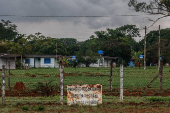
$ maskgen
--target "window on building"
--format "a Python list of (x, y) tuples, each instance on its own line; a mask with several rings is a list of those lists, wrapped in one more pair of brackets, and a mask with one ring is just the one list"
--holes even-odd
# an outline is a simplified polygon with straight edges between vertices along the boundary
[(25, 59), (25, 63), (29, 63), (29, 59)]
[(50, 64), (51, 63), (51, 59), (49, 58), (44, 58), (44, 63), (46, 64)]

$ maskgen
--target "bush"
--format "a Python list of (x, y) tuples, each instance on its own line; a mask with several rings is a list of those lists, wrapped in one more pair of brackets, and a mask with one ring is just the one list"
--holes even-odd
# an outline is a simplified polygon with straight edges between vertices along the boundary
[(29, 106), (28, 108), (28, 105), (24, 105), (22, 108), (22, 110), (28, 110)]
[(45, 107), (43, 106), (39, 106), (39, 104), (36, 108), (37, 111), (41, 111), (45, 110)]
[(153, 102), (166, 101), (170, 101), (170, 97), (148, 97), (145, 99)]
[(38, 82), (38, 85), (37, 83), (36, 87), (35, 91), (39, 91), (43, 96), (48, 96), (46, 97), (50, 96), (50, 92), (51, 93), (57, 89), (58, 90), (59, 90), (59, 86), (56, 84), (57, 85), (52, 85), (52, 82), (54, 81), (50, 81), (46, 83)]

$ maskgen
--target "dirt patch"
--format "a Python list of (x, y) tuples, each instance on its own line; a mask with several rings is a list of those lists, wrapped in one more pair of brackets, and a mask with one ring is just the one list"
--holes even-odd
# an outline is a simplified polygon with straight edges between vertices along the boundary
[[(133, 97), (140, 96), (164, 96), (162, 97), (170, 96), (170, 89), (163, 90), (162, 92), (158, 89), (150, 89), (142, 90), (138, 89), (132, 90), (126, 89), (125, 91), (124, 89), (123, 95), (126, 96), (135, 96)], [(112, 93), (111, 91), (110, 93), (110, 89), (103, 91), (103, 95), (115, 96), (119, 96), (120, 94), (120, 93), (119, 89), (113, 89)]]
[(32, 92), (21, 91), (17, 91), (15, 90), (16, 91), (13, 90), (11, 91), (6, 91), (5, 94), (6, 96), (19, 97), (28, 97), (29, 96), (33, 97), (42, 96), (38, 93)]
[(30, 76), (32, 77), (37, 77), (34, 75), (34, 74)]
[[(35, 91), (31, 91), (29, 92), (25, 90), (20, 91), (14, 90), (10, 90), (12, 91), (7, 90), (6, 92), (5, 90), (5, 96), (19, 97), (28, 97), (29, 96), (33, 97), (44, 96), (40, 93)], [(51, 91), (49, 95), (57, 95), (60, 93), (57, 91), (53, 91), (52, 93)], [(2, 92), (1, 89), (0, 92)]]
[(82, 72), (87, 75), (84, 76), (93, 77), (102, 77), (107, 76), (109, 75), (105, 75), (100, 73), (92, 73)]
[[(170, 96), (170, 92), (166, 91), (161, 92), (163, 93), (157, 93), (160, 91), (157, 89), (150, 89), (150, 91), (148, 90), (145, 91), (147, 92), (138, 91), (126, 90), (126, 92), (124, 92), (124, 96), (135, 96), (133, 97), (140, 96), (161, 96), (163, 97)], [(8, 96), (12, 96), (16, 97), (21, 96), (21, 97), (32, 96), (34, 97), (39, 96), (43, 96), (42, 94), (36, 91), (31, 91), (29, 92), (25, 90), (23, 90), (24, 88), (18, 88), (23, 86), (20, 85), (23, 83), (16, 83), (15, 87), (19, 90), (14, 89), (16, 90), (7, 91), (9, 90), (6, 91), (5, 95)], [(104, 95), (115, 96), (119, 96), (120, 94), (120, 92), (115, 90), (115, 92), (113, 89), (113, 92), (110, 92), (108, 89), (107, 91), (103, 91), (102, 94)], [(60, 93), (57, 91), (53, 91), (52, 93), (51, 91), (49, 95), (56, 95)], [(64, 91), (64, 95), (67, 95), (67, 91)], [(76, 85), (76, 82), (78, 82), (79, 85), (80, 83), (80, 81), (75, 81), (74, 81)], [(134, 103), (129, 103), (132, 104)], [(19, 89), (23, 89), (21, 90)], [(1, 90), (0, 92), (2, 92)]]
[(1, 72), (3, 70), (1, 69), (0, 69)]
[(24, 82), (16, 82), (15, 86), (14, 87), (15, 90), (20, 91), (27, 89), (26, 88), (24, 84), (22, 83)]
[(107, 76), (109, 75), (97, 74), (89, 74), (84, 76), (93, 77), (102, 77)]
[(83, 72), (85, 74), (89, 74), (91, 73)]
[[(74, 76), (78, 74), (68, 73), (63, 73), (63, 75), (64, 77), (69, 76)], [(55, 77), (60, 77), (60, 75), (56, 75)]]

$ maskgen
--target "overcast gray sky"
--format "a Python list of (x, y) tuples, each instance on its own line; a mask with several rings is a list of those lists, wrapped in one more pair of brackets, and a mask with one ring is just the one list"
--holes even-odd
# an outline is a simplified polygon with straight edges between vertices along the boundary
[[(38, 33), (36, 32), (41, 32), (43, 35), (56, 38), (75, 38), (79, 41), (83, 41), (88, 39), (96, 31), (106, 30), (106, 28), (110, 28), (114, 29), (121, 26), (129, 24), (137, 25), (137, 27), (142, 28), (145, 26), (149, 26), (153, 23), (146, 20), (148, 19), (144, 19), (145, 17), (149, 17), (156, 20), (157, 16), (150, 16), (143, 13), (137, 13), (129, 8), (127, 4), (129, 0), (0, 0), (0, 15), (16, 15), (14, 16), (0, 16), (0, 19), (9, 20), (13, 22), (13, 23), (17, 25), (17, 29), (19, 33), (28, 35)], [(159, 21), (152, 27), (148, 30), (157, 30), (160, 23), (161, 28), (170, 28), (169, 18), (164, 18)], [(25, 16), (67, 16), (65, 17), (23, 17)], [(144, 35), (144, 31), (141, 31), (141, 38), (136, 37), (136, 41), (142, 39)], [(105, 16), (103, 17), (70, 17), (72, 16)], [(119, 15), (140, 15), (138, 16), (117, 16)]]

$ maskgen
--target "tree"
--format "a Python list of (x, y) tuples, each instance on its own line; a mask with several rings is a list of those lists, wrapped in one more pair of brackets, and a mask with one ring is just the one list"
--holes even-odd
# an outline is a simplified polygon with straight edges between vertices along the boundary
[(58, 44), (59, 44), (61, 48), (59, 48), (63, 50), (61, 50), (62, 54), (62, 55), (66, 55), (69, 56), (70, 55), (71, 56), (76, 54), (76, 50), (77, 52), (79, 50), (78, 43), (77, 39), (71, 38), (60, 38)]
[(86, 67), (88, 67), (91, 65), (89, 64), (96, 63), (99, 58), (100, 58), (97, 52), (98, 45), (96, 43), (95, 39), (89, 39), (83, 42), (79, 42), (78, 44), (79, 48), (79, 51), (76, 52), (76, 56), (78, 60), (78, 63), (81, 63), (86, 65)]
[(148, 5), (147, 2), (138, 2), (138, 0), (130, 0), (128, 4), (129, 7), (133, 7), (136, 12), (141, 12), (148, 13), (154, 15), (161, 15), (163, 16), (159, 18), (155, 21), (154, 22), (152, 25), (158, 21), (159, 19), (170, 16), (170, 0), (150, 0), (150, 2)]
[(95, 32), (95, 36), (93, 35), (91, 36), (89, 41), (90, 41), (88, 45), (92, 45), (90, 47), (93, 49), (93, 47), (95, 48), (94, 50), (97, 53), (98, 50), (103, 50), (104, 52), (104, 56), (118, 57), (124, 59), (125, 64), (126, 64), (130, 61), (131, 57), (131, 51), (132, 47), (134, 49), (136, 48), (138, 43), (134, 40), (134, 37), (140, 36), (139, 33), (139, 29), (134, 25), (127, 25), (123, 26), (114, 30), (115, 29), (106, 29), (106, 31), (97, 31)]
[(78, 63), (81, 63), (86, 65), (86, 67), (89, 67), (91, 65), (89, 64), (96, 63), (99, 58), (100, 60), (100, 56), (96, 53), (91, 50), (87, 50), (86, 53), (83, 54), (82, 52), (78, 51), (76, 55), (78, 60)]
[[(158, 42), (159, 36), (158, 38), (159, 34), (158, 34), (159, 32), (157, 31), (151, 31), (147, 34), (146, 43), (147, 41), (146, 46), (147, 56), (146, 54), (147, 61), (153, 64), (157, 63), (158, 55)], [(161, 57), (162, 57), (164, 62), (170, 62), (170, 60), (168, 60), (170, 56), (170, 54), (166, 54), (169, 53), (168, 49), (170, 49), (169, 46), (170, 48), (169, 44), (170, 46), (170, 29), (168, 28), (166, 29), (161, 29), (161, 37), (160, 35), (161, 41)], [(143, 47), (144, 39), (142, 39), (139, 43), (139, 47), (141, 51), (143, 51)]]
[(10, 41), (6, 40), (4, 41), (0, 41), (0, 53), (4, 53), (17, 54), (21, 54), (21, 49), (22, 49), (20, 45), (17, 43)]
[(3, 20), (1, 20), (0, 25), (0, 40), (4, 40), (2, 41), (9, 40), (15, 40), (15, 39), (17, 35), (18, 34), (16, 28), (18, 27), (14, 24), (12, 24), (12, 22), (8, 20), (7, 21)]

